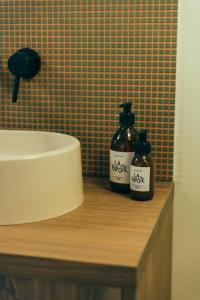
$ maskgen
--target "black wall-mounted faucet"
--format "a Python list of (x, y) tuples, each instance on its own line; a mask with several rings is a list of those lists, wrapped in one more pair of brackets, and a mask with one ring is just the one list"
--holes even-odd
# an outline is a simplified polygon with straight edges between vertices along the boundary
[(28, 48), (24, 48), (19, 50), (9, 58), (8, 63), (8, 67), (10, 71), (15, 77), (13, 88), (12, 101), (14, 103), (18, 102), (17, 101), (18, 90), (19, 90), (20, 79), (30, 79), (37, 75), (40, 70), (41, 66), (41, 60), (39, 54), (35, 51), (31, 49)]

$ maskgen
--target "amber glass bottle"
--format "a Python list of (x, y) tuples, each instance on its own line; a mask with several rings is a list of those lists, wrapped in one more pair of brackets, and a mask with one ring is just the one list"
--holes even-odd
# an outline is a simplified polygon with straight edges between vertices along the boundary
[(134, 127), (135, 120), (135, 116), (133, 112), (131, 112), (131, 108), (132, 102), (128, 102), (120, 105), (123, 109), (123, 112), (120, 113), (119, 121), (121, 125), (113, 137), (111, 144), (110, 153), (110, 182), (112, 190), (121, 193), (128, 193), (130, 190), (130, 165), (134, 155), (135, 149), (135, 144), (137, 136), (137, 133)]
[(154, 194), (154, 165), (153, 160), (151, 156), (151, 146), (149, 142), (147, 140), (147, 135), (148, 131), (146, 130), (141, 130), (139, 133), (138, 141), (136, 142), (135, 149), (135, 155), (133, 159), (131, 164), (130, 177), (130, 182), (131, 198), (137, 200), (151, 200)]

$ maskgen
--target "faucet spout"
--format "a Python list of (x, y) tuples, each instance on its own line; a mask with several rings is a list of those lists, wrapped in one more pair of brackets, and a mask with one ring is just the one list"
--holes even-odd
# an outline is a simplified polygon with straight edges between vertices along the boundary
[(12, 103), (16, 103), (17, 102), (17, 98), (19, 89), (20, 81), (20, 76), (16, 76), (14, 82), (13, 87), (12, 102)]

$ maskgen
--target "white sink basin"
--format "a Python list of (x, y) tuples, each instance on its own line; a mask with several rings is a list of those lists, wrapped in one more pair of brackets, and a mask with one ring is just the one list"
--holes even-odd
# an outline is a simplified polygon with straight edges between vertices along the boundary
[(82, 204), (83, 198), (83, 192), (80, 145), (79, 141), (74, 137), (67, 135), (58, 133), (34, 131), (4, 130), (0, 130), (0, 225), (17, 224), (42, 220), (62, 215), (73, 210)]

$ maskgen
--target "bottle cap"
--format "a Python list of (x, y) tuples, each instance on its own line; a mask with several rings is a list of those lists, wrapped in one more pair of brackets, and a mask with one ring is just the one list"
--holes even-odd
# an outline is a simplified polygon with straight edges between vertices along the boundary
[(119, 122), (122, 124), (127, 124), (125, 125), (129, 124), (131, 125), (135, 123), (135, 115), (131, 110), (132, 103), (131, 102), (127, 102), (122, 104), (121, 103), (120, 108), (122, 107), (123, 108), (123, 112), (120, 113), (119, 118)]
[(141, 155), (146, 155), (151, 153), (151, 145), (147, 140), (147, 138), (148, 130), (140, 130), (138, 133), (138, 141), (136, 142), (135, 149), (135, 153)]

